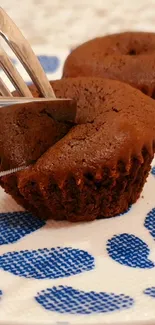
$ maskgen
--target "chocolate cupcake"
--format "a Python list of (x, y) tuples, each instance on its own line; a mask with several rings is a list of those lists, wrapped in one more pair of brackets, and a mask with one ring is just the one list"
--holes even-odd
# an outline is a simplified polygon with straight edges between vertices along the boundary
[[(49, 144), (49, 147), (31, 167), (16, 174), (16, 182), (9, 187), (8, 175), (2, 178), (3, 186), (16, 200), (20, 197), (29, 210), (43, 218), (43, 217), (73, 221), (87, 221), (117, 215), (126, 211), (139, 197), (149, 172), (155, 149), (155, 104), (153, 100), (127, 84), (116, 81), (99, 78), (69, 78), (51, 82), (53, 88), (57, 97), (73, 98), (77, 103), (77, 113), (74, 126), (65, 131), (63, 135), (54, 143)], [(34, 87), (30, 87), (32, 91), (36, 91)]]
[(140, 89), (142, 92), (155, 99), (155, 33), (139, 32), (127, 32), (123, 33), (99, 37), (82, 44), (71, 53), (66, 60), (63, 72), (63, 77), (74, 77), (83, 76), (100, 77), (119, 80), (129, 84), (136, 88)]

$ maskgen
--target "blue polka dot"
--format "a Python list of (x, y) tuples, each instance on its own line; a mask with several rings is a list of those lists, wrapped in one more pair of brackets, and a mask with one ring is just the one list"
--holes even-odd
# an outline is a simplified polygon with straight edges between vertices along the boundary
[(26, 81), (26, 84), (29, 86), (33, 85), (33, 82), (31, 81)]
[(135, 268), (140, 268), (145, 269), (152, 268), (154, 267), (154, 263), (150, 260), (148, 258), (150, 251), (148, 245), (139, 238), (132, 234), (123, 233), (123, 234), (113, 236), (112, 238), (108, 240), (107, 245), (107, 251), (110, 257), (117, 262), (123, 265)]
[(79, 314), (105, 313), (117, 310), (121, 310), (129, 308), (134, 305), (134, 299), (130, 297), (123, 294), (118, 294), (102, 292), (97, 293), (93, 291), (87, 292), (78, 290), (71, 287), (65, 286), (57, 286), (59, 287), (48, 288), (38, 293), (35, 298), (37, 302), (47, 310), (48, 310), (60, 313)]
[(132, 205), (130, 205), (128, 209), (126, 209), (128, 210), (118, 215), (117, 216), (117, 217), (122, 216), (128, 213), (131, 209)]
[(0, 301), (2, 296), (2, 291), (0, 289)]
[(42, 55), (38, 56), (38, 58), (43, 68), (46, 73), (52, 73), (56, 71), (59, 67), (60, 63), (59, 58), (56, 56), (51, 56)]
[(152, 175), (154, 175), (155, 177), (155, 166), (154, 166), (151, 171)]
[(12, 63), (15, 65), (17, 64), (17, 60), (13, 58), (11, 58)]
[(147, 215), (147, 216), (145, 220), (144, 225), (149, 231), (149, 232), (154, 239), (155, 239), (155, 208), (153, 208)]
[(144, 290), (144, 294), (148, 295), (153, 298), (155, 298), (155, 287), (152, 287), (148, 288)]
[(94, 257), (85, 251), (77, 249), (56, 247), (49, 249), (47, 248), (35, 250), (30, 250), (9, 252), (4, 254), (0, 256), (0, 268), (13, 274), (17, 276), (28, 278), (43, 279), (53, 279), (71, 276), (86, 271), (91, 271), (94, 267)]
[(41, 220), (36, 217), (32, 216), (30, 213), (26, 212), (14, 212), (12, 213), (0, 213), (0, 245), (9, 244), (16, 242), (16, 241), (25, 236), (39, 229), (45, 225), (45, 221)]

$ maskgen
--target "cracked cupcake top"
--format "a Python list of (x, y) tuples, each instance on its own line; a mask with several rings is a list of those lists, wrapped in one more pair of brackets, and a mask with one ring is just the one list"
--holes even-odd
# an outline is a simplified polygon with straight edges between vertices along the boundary
[[(97, 78), (83, 78), (79, 77), (59, 80), (51, 82), (53, 88), (57, 97), (64, 98), (72, 98), (77, 104), (77, 111), (74, 128), (70, 123), (65, 124), (56, 121), (44, 113), (43, 107), (40, 108), (36, 105), (31, 108), (31, 102), (27, 109), (21, 107), (19, 111), (4, 109), (2, 116), (3, 121), (1, 131), (1, 155), (2, 163), (6, 161), (10, 167), (14, 166), (18, 167), (22, 163), (29, 161), (33, 162), (38, 161), (34, 166), (34, 170), (49, 171), (56, 175), (66, 175), (69, 171), (79, 174), (85, 170), (94, 169), (98, 166), (107, 165), (111, 167), (115, 167), (118, 161), (123, 161), (128, 165), (132, 156), (136, 157), (142, 161), (142, 150), (145, 148), (152, 156), (155, 131), (155, 105), (154, 101), (137, 90), (121, 82)], [(37, 94), (34, 85), (31, 89), (36, 96)]]

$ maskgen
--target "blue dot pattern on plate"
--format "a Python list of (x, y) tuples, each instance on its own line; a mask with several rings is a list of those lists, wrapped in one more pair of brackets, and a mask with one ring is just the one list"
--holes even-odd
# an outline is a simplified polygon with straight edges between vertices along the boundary
[(2, 296), (2, 291), (0, 289), (0, 301)]
[(112, 238), (108, 240), (107, 245), (107, 251), (110, 257), (117, 262), (124, 265), (129, 267), (146, 269), (154, 267), (154, 263), (150, 260), (148, 258), (150, 251), (147, 244), (144, 242), (139, 238), (132, 234), (122, 233), (123, 234), (113, 236)]
[(36, 217), (32, 216), (30, 213), (26, 212), (14, 212), (12, 213), (0, 213), (0, 245), (9, 244), (16, 242), (16, 241), (25, 236), (39, 229), (45, 225), (45, 221), (41, 220)]
[(145, 294), (150, 296), (154, 298), (155, 298), (155, 287), (151, 287), (144, 290), (144, 292)]
[(130, 205), (128, 209), (126, 209), (128, 210), (118, 215), (117, 217), (122, 216), (123, 216), (128, 213), (131, 209), (132, 205)]
[(154, 175), (155, 177), (155, 166), (154, 166), (151, 171), (152, 175)]
[(78, 290), (71, 287), (65, 286), (57, 286), (59, 287), (48, 288), (44, 290), (37, 294), (35, 298), (38, 303), (42, 305), (46, 309), (52, 311), (61, 313), (80, 314), (85, 314), (100, 313), (111, 312), (116, 310), (120, 310), (124, 309), (129, 308), (134, 304), (134, 300), (130, 297), (123, 294), (118, 295), (113, 293), (100, 292), (98, 293), (93, 291), (87, 292)]
[(45, 248), (44, 249), (19, 251), (9, 252), (4, 254), (0, 256), (0, 268), (13, 274), (19, 276), (27, 278), (44, 279), (53, 279), (71, 276), (85, 271), (91, 271), (94, 267), (94, 259), (92, 255), (85, 251), (77, 249), (56, 247), (51, 249)]
[(12, 63), (15, 65), (17, 64), (17, 60), (15, 58), (11, 58)]
[(33, 85), (33, 82), (32, 81), (28, 81), (26, 82), (27, 86), (29, 86)]
[(144, 226), (148, 229), (150, 234), (151, 234), (154, 239), (155, 239), (155, 208), (153, 208), (147, 215), (146, 220), (145, 218)]
[(52, 73), (56, 71), (59, 67), (60, 63), (59, 58), (56, 56), (51, 56), (42, 55), (38, 56), (38, 58), (43, 68), (46, 73)]

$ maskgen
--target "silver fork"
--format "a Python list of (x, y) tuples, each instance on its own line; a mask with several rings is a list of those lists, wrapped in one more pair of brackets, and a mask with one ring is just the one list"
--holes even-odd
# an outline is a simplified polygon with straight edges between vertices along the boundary
[[(0, 6), (0, 34), (18, 58), (22, 64), (36, 86), (40, 93), (44, 97), (51, 97), (55, 98), (55, 94), (41, 65), (39, 61), (28, 42), (22, 34), (21, 32), (12, 20)], [(7, 75), (12, 83), (19, 92), (21, 96), (28, 97), (33, 97), (29, 89), (17, 70), (12, 63), (4, 49), (0, 48), (0, 63), (1, 67)], [(4, 96), (12, 96), (9, 90), (0, 78), (0, 93)]]
[[(10, 47), (18, 58), (22, 64), (36, 86), (39, 92), (44, 98), (34, 98), (28, 87), (19, 73), (9, 58), (7, 54), (4, 50), (0, 48), (0, 65), (11, 81), (15, 88), (19, 93), (22, 97), (18, 98), (13, 96), (10, 91), (1, 78), (0, 79), (0, 106), (5, 106), (24, 103), (32, 101), (47, 101), (45, 100), (54, 101), (72, 101), (69, 99), (62, 99), (56, 98), (54, 92), (40, 63), (38, 59), (35, 55), (28, 42), (24, 37), (18, 28), (12, 20), (0, 6), (0, 34)], [(23, 169), (27, 168), (29, 166), (19, 166), (21, 167), (14, 168), (7, 171), (0, 171), (0, 177), (16, 172)], [(71, 112), (67, 106), (66, 113), (69, 119), (73, 119), (76, 114), (76, 110)], [(56, 119), (61, 120), (63, 119), (64, 112), (55, 112)]]

